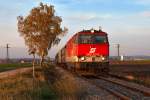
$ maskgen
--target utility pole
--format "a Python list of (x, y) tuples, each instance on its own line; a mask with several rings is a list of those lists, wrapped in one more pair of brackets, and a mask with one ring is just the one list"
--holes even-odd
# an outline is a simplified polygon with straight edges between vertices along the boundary
[(120, 44), (117, 44), (117, 48), (118, 60), (120, 57)]
[(9, 44), (6, 44), (6, 54), (7, 52), (6, 57), (6, 61), (9, 62), (9, 47), (10, 49)]

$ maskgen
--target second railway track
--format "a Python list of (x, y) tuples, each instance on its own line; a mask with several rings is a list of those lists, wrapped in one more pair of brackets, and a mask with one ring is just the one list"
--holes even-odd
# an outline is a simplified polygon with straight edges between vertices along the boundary
[(109, 92), (117, 97), (121, 100), (150, 100), (150, 89), (146, 87), (130, 82), (129, 82), (115, 78), (111, 77), (105, 77), (99, 76), (89, 77), (85, 76), (87, 77), (84, 76), (83, 78), (87, 81), (91, 82), (91, 83), (99, 88), (102, 88)]

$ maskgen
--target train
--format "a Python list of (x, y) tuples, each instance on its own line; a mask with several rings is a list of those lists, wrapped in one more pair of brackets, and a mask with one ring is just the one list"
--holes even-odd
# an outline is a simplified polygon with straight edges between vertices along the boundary
[(91, 28), (93, 29), (87, 30), (83, 30), (78, 32), (72, 36), (66, 44), (56, 55), (55, 60), (58, 65), (62, 66), (67, 69), (72, 71), (81, 73), (86, 74), (108, 74), (109, 72), (109, 45), (108, 34), (100, 29), (98, 30)]

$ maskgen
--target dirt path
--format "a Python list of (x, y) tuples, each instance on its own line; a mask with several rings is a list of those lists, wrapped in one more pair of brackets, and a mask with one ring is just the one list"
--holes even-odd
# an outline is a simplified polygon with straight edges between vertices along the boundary
[(28, 72), (32, 70), (31, 66), (30, 68), (21, 68), (9, 71), (1, 72), (0, 75), (0, 79), (1, 79), (14, 76), (21, 73)]

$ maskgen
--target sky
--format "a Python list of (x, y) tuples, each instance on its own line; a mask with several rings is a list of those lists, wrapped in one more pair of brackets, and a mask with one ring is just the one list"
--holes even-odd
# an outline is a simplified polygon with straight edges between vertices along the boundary
[(110, 45), (110, 55), (117, 55), (116, 44), (120, 43), (120, 51), (121, 55), (132, 56), (141, 55), (150, 56), (150, 0), (1, 0), (0, 3), (0, 58), (6, 58), (6, 50), (5, 46), (8, 42), (10, 46), (10, 58), (20, 58), (29, 57), (27, 51), (27, 47), (25, 46), (23, 38), (19, 36), (17, 29), (17, 16), (21, 15), (23, 16), (27, 16), (32, 8), (39, 6), (39, 3), (42, 2), (49, 5), (54, 5), (55, 9), (55, 15), (60, 16), (63, 20), (61, 27), (67, 27), (69, 30), (67, 34), (62, 39), (59, 45), (53, 47), (49, 52), (49, 57), (54, 57), (56, 53), (60, 48), (64, 46), (67, 41), (75, 33), (84, 29), (89, 29), (93, 28), (98, 29), (100, 25), (103, 31), (107, 32), (108, 34)]

